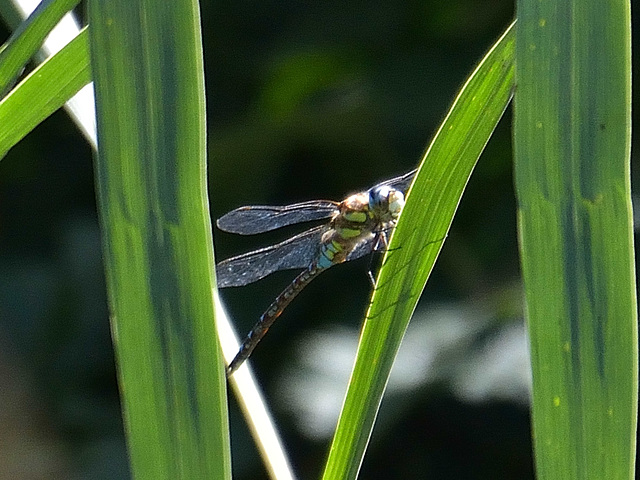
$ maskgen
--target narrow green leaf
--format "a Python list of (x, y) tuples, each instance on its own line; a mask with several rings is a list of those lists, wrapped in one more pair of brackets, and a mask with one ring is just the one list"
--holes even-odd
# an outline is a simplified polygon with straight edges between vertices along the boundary
[(230, 477), (230, 457), (224, 365), (215, 332), (213, 300), (214, 273), (211, 229), (206, 188), (204, 81), (198, 5), (196, 0), (155, 1), (89, 1), (92, 64), (96, 93), (99, 151), (96, 161), (96, 178), (114, 342), (133, 476), (142, 479), (222, 479)]
[(91, 74), (88, 58), (88, 35), (85, 28), (81, 33), (59, 52), (48, 59), (38, 67), (6, 96), (0, 103), (0, 159), (8, 152), (8, 150), (23, 138), (41, 122), (58, 109), (77, 92), (91, 81)]
[(27, 63), (40, 49), (45, 38), (65, 14), (74, 8), (81, 0), (44, 0), (37, 7), (31, 15), (16, 28), (0, 52), (0, 92), (5, 92)]
[(355, 366), (324, 474), (325, 479), (351, 479), (357, 476), (394, 359), (409, 321), (448, 231), (465, 186), (476, 162), (510, 100), (513, 84), (514, 33), (512, 25), (486, 56), (464, 86), (426, 153), (385, 256), (362, 333)]
[(516, 183), (519, 206), (519, 226), (533, 372), (533, 418), (537, 472), (541, 479), (634, 479), (637, 402), (637, 312), (630, 196), (630, 6), (628, 0), (603, 2), (519, 0), (518, 5), (517, 90), (515, 116)]

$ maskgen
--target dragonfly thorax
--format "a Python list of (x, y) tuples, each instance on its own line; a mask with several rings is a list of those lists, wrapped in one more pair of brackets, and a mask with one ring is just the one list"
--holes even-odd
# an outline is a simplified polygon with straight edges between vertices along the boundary
[(404, 196), (402, 192), (387, 185), (382, 185), (365, 192), (355, 194), (348, 197), (340, 204), (337, 212), (332, 221), (334, 229), (345, 230), (345, 237), (354, 237), (366, 232), (371, 232), (395, 223), (404, 205)]
[(366, 192), (359, 193), (349, 196), (339, 204), (337, 214), (332, 218), (331, 226), (322, 237), (322, 255), (318, 263), (322, 268), (354, 258), (354, 252), (357, 252), (355, 259), (368, 249), (360, 251), (360, 247), (369, 245), (368, 251), (374, 248), (375, 240), (379, 234), (393, 227), (404, 205), (404, 197), (402, 192), (391, 187), (383, 185)]
[(339, 204), (337, 217), (335, 217), (338, 221), (342, 220), (355, 225), (366, 225), (370, 219), (369, 204), (369, 198), (368, 193), (360, 193), (354, 194), (348, 197)]

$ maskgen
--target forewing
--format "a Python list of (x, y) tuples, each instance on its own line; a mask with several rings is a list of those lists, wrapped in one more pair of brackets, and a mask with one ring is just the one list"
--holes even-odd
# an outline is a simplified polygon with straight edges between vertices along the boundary
[(280, 243), (231, 258), (218, 263), (216, 267), (216, 273), (218, 288), (237, 286), (243, 286), (261, 279), (276, 271), (290, 269), (302, 269), (308, 267), (316, 258), (319, 254), (322, 236), (329, 227), (323, 224)]
[(260, 233), (276, 229), (285, 226), (303, 222), (328, 218), (337, 213), (338, 205), (335, 201), (316, 200), (284, 206), (244, 206), (229, 212), (217, 220), (217, 225), (221, 230), (231, 233), (247, 235)]
[(382, 186), (387, 185), (397, 190), (399, 190), (405, 193), (414, 177), (417, 170), (417, 168), (405, 174), (385, 181), (384, 181), (374, 186), (371, 190), (378, 187)]

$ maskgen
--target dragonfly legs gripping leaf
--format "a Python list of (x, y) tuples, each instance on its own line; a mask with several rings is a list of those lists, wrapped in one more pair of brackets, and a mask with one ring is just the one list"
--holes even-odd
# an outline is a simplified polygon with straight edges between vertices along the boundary
[(376, 281), (375, 277), (373, 273), (374, 267), (374, 260), (378, 255), (374, 254), (384, 253), (387, 249), (389, 240), (388, 235), (389, 227), (380, 230), (376, 235), (376, 239), (369, 262), (367, 274), (373, 288), (375, 288)]

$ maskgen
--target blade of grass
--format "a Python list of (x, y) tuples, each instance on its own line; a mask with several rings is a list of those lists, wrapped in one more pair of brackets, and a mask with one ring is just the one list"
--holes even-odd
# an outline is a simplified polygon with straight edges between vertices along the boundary
[(637, 315), (630, 193), (630, 6), (627, 0), (604, 2), (561, 1), (518, 1), (517, 84), (514, 136), (521, 253), (533, 371), (533, 422), (538, 478), (586, 479), (615, 479), (634, 478), (637, 401)]
[(4, 126), (0, 131), (0, 159), (8, 152), (8, 150), (23, 138), (41, 122), (62, 106), (83, 87), (91, 81), (91, 74), (88, 59), (88, 35), (85, 29), (64, 48), (39, 66), (4, 98), (0, 103), (0, 124)]
[[(63, 68), (53, 67), (57, 62), (66, 63), (60, 59), (70, 53), (61, 53), (62, 57), (54, 56), (51, 60), (52, 64), (37, 72), (25, 82), (25, 90), (18, 89), (13, 93), (14, 97), (5, 105), (0, 104), (0, 118), (20, 118), (22, 123), (5, 123), (7, 129), (12, 128), (16, 130), (4, 130), (8, 138), (0, 145), (7, 150), (28, 133), (37, 124), (57, 108), (60, 100), (72, 95), (89, 77), (80, 79), (76, 72), (84, 69), (89, 74), (88, 49), (86, 43), (87, 32), (82, 31), (77, 42), (84, 42), (84, 53), (73, 54), (73, 58), (68, 65), (73, 68)], [(242, 408), (247, 409), (246, 418), (253, 436), (264, 459), (266, 467), (272, 478), (293, 478), (293, 474), (277, 431), (265, 404), (256, 382), (251, 375), (235, 375), (232, 382)], [(66, 106), (71, 116), (95, 149), (96, 146), (95, 115), (93, 93), (93, 85), (89, 84), (67, 102)], [(216, 296), (217, 331), (222, 345), (229, 360), (235, 355), (239, 346), (230, 323)], [(57, 26), (55, 30), (66, 29), (52, 37), (48, 37), (45, 46), (47, 51), (58, 51), (62, 49), (67, 38), (72, 38), (80, 32), (71, 16), (67, 22)], [(55, 86), (58, 73), (61, 81), (69, 83), (64, 93), (56, 93)], [(13, 16), (25, 11), (24, 6), (8, 12)], [(3, 16), (7, 14), (7, 3), (0, 3)], [(9, 23), (19, 24), (19, 19), (12, 18)], [(45, 111), (38, 105), (41, 103), (49, 108)], [(31, 87), (31, 82), (37, 82), (35, 87)], [(52, 78), (49, 68), (55, 72)], [(237, 381), (241, 376), (245, 380), (241, 382)], [(74, 49), (77, 45), (68, 48)]]
[(372, 429), (393, 362), (408, 323), (446, 236), (462, 193), (474, 166), (510, 99), (513, 86), (514, 31), (513, 24), (488, 53), (465, 84), (426, 153), (409, 193), (405, 207), (394, 232), (378, 278), (361, 337), (355, 365), (323, 477), (325, 479), (353, 479), (357, 476)]
[[(65, 103), (64, 107), (73, 119), (77, 119), (76, 123), (87, 140), (94, 148), (96, 144), (95, 105), (92, 83), (83, 88)], [(51, 31), (44, 41), (41, 49), (35, 58), (36, 63), (40, 62), (57, 53), (77, 36), (80, 29), (79, 24), (76, 20), (73, 12), (68, 12)], [(13, 28), (18, 28), (20, 24), (37, 6), (37, 0), (5, 0), (0, 2), (0, 11), (6, 23)], [(85, 65), (89, 63), (88, 58), (82, 61)]]
[(6, 92), (11, 84), (32, 57), (39, 51), (45, 38), (64, 15), (76, 6), (80, 0), (46, 0), (39, 4), (35, 11), (23, 22), (14, 31), (0, 52), (0, 92)]
[(214, 281), (212, 241), (206, 184), (204, 81), (198, 5), (195, 0), (129, 2), (128, 0), (89, 1), (92, 65), (96, 91), (99, 149), (96, 161), (96, 177), (112, 325), (132, 471), (135, 478), (165, 479), (230, 478), (230, 456), (224, 364), (215, 333), (213, 290)]

